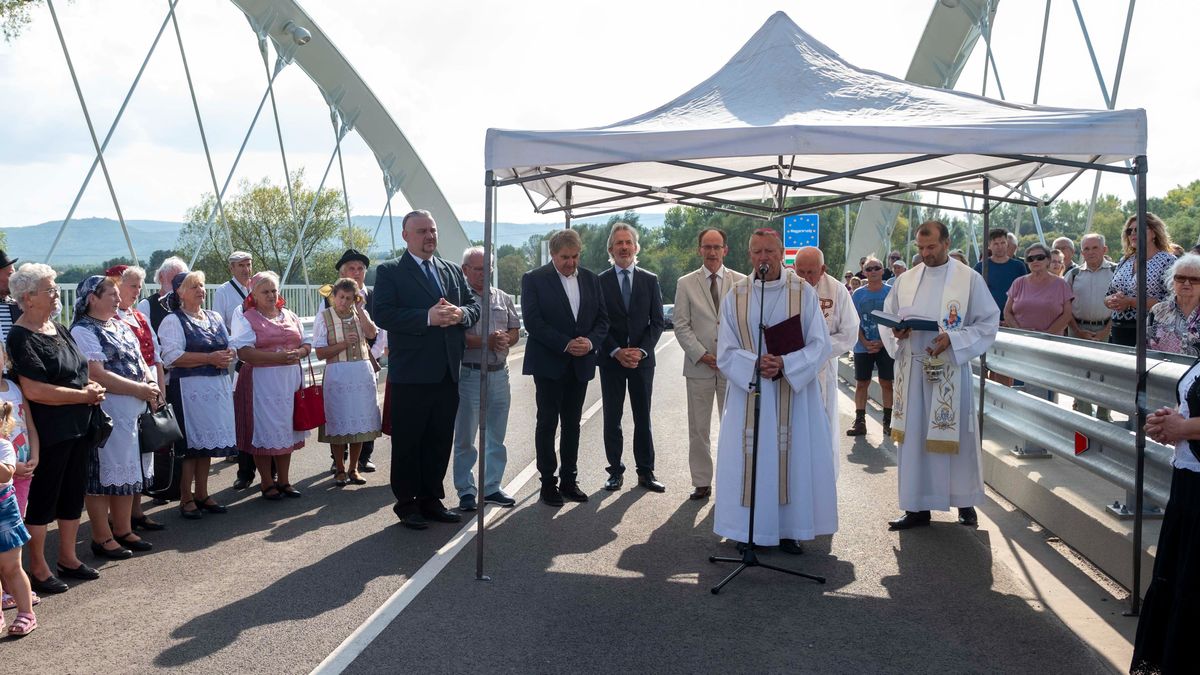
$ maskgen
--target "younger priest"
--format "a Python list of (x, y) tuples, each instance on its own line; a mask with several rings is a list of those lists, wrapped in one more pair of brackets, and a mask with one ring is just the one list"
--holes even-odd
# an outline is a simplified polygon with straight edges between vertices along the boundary
[[(778, 233), (770, 229), (755, 230), (749, 241), (750, 261), (755, 274), (738, 282), (723, 300), (716, 361), (729, 386), (720, 430), (716, 472), (715, 533), (739, 542), (748, 542), (753, 419), (752, 385), (756, 366), (761, 375), (761, 420), (759, 430), (756, 509), (753, 545), (778, 546), (788, 553), (802, 553), (799, 542), (837, 531), (837, 502), (831, 438), (818, 378), (831, 353), (828, 331), (816, 293), (789, 269), (782, 269), (783, 247)], [(769, 328), (798, 315), (803, 331), (803, 347), (789, 353), (771, 355), (765, 348), (761, 361), (755, 364), (760, 322)]]
[(890, 529), (897, 530), (930, 524), (930, 510), (946, 511), (957, 506), (960, 524), (977, 525), (975, 506), (985, 501), (980, 459), (981, 449), (974, 411), (970, 361), (988, 350), (997, 335), (1000, 313), (981, 275), (949, 256), (949, 238), (946, 224), (929, 220), (917, 229), (916, 243), (922, 262), (896, 279), (883, 309), (891, 314), (937, 320), (939, 331), (883, 329), (879, 333), (887, 351), (895, 360), (894, 400), (891, 435), (900, 446), (898, 454), (899, 505), (906, 513), (889, 524)]

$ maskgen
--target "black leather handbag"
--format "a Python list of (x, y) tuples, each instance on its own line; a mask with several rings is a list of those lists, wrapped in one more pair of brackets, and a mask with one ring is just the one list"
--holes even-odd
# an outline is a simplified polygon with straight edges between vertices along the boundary
[(168, 403), (155, 410), (147, 406), (147, 411), (139, 415), (138, 420), (139, 443), (141, 454), (147, 454), (164, 450), (170, 450), (176, 442), (183, 439), (183, 434), (176, 419), (173, 406)]
[(91, 413), (87, 435), (88, 445), (93, 448), (98, 448), (103, 446), (107, 441), (113, 431), (114, 427), (112, 418), (102, 410), (99, 405), (95, 405)]

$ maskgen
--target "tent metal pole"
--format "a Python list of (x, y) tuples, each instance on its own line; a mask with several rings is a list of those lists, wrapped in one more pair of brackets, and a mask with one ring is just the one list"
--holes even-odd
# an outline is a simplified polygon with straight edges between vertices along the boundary
[(396, 257), (396, 247), (393, 216), (392, 213), (391, 197), (392, 193), (389, 192), (389, 198), (387, 206), (387, 211), (391, 241), (391, 253), (392, 257)]
[[(978, 420), (978, 431), (981, 444), (984, 435), (985, 409), (985, 384), (988, 378), (987, 355), (986, 350), (980, 357), (979, 399)], [(982, 185), (983, 197), (982, 224), (985, 241), (990, 229), (990, 201), (989, 197), (990, 181), (988, 177), (984, 175)], [(982, 274), (986, 287), (990, 270), (990, 258), (987, 251), (979, 252), (979, 258), (982, 262)]]
[(493, 240), (492, 231), (494, 220), (494, 199), (493, 172), (489, 169), (485, 174), (485, 209), (484, 220), (483, 291), (481, 299), (481, 342), (480, 393), (478, 443), (478, 476), (477, 481), (479, 497), (476, 513), (477, 546), (476, 551), (476, 581), (491, 581), (484, 573), (484, 546), (485, 524), (484, 516), (486, 507), (482, 499), (486, 473), (486, 445), (488, 390), (488, 340), (491, 333), (491, 301), (492, 285), (491, 281)]
[[(179, 0), (169, 0), (169, 12), (151, 45), (101, 145), (101, 152), (106, 150), (133, 94), (137, 87), (150, 59), (155, 51), (168, 23), (174, 15), (174, 8)], [(85, 191), (89, 184), (101, 158), (97, 156), (92, 163), (66, 217), (60, 227), (45, 259), (45, 263), (49, 264), (63, 233), (65, 228), (72, 218)]]
[(850, 269), (850, 251), (851, 233), (850, 210), (850, 205), (848, 202), (844, 207), (844, 256), (843, 273)]
[(50, 11), (58, 38), (64, 54), (65, 59), (99, 162), (125, 239), (134, 265), (138, 265), (138, 259), (114, 188), (101, 145), (98, 138), (78, 80), (77, 76), (54, 5), (52, 0), (47, 0), (47, 5)]
[(196, 95), (177, 18), (172, 7), (170, 15), (179, 48), (183, 68), (202, 144), (215, 196), (217, 196), (216, 208), (229, 233), (229, 244), (231, 254), (233, 250), (232, 237), (232, 231), (223, 208), (213, 162)]
[(1048, 31), (1052, 0), (1046, 0), (1037, 67), (1035, 79), (1035, 84), (1032, 101), (1032, 105), (1037, 105), (1039, 98)]
[(1147, 215), (1146, 156), (1142, 155), (1135, 159), (1137, 194), (1137, 332), (1135, 358), (1137, 378), (1136, 397), (1135, 451), (1136, 457), (1133, 547), (1133, 559), (1132, 563), (1133, 581), (1131, 590), (1129, 615), (1140, 614), (1141, 595), (1141, 561), (1143, 545), (1144, 484), (1145, 474), (1145, 428), (1147, 412), (1146, 353), (1147, 287), (1147, 236), (1146, 219)]
[[(344, 170), (343, 159), (339, 144), (337, 152), (337, 156), (340, 175), (342, 186), (343, 199), (346, 217), (347, 228), (352, 231), (354, 227), (351, 218), (350, 206), (348, 200), (348, 193)], [(331, 122), (336, 135), (339, 127), (339, 115), (336, 108), (330, 105)]]
[(565, 227), (567, 229), (571, 229), (571, 206), (574, 181), (567, 181), (565, 185), (565, 203), (564, 207)]

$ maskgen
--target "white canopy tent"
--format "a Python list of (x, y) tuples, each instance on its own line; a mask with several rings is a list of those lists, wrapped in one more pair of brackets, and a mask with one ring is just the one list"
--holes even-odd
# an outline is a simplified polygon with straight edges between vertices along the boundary
[[(1082, 171), (1094, 170), (1136, 175), (1139, 223), (1145, 224), (1146, 119), (1144, 110), (1083, 110), (1021, 105), (920, 85), (855, 67), (798, 27), (785, 13), (776, 12), (719, 72), (670, 102), (644, 114), (604, 127), (552, 131), (488, 129), (485, 147), (486, 188), (485, 247), (492, 251), (495, 189), (519, 184), (538, 213), (564, 213), (565, 220), (662, 204), (681, 204), (768, 219), (866, 200), (910, 203), (911, 192), (930, 192), (969, 198), (968, 206), (941, 209), (982, 213), (986, 230), (989, 211), (999, 202), (1041, 206), (1059, 196)], [(1056, 195), (1045, 201), (1020, 188), (1030, 179), (1074, 173)], [(1139, 264), (1139, 326), (1145, 325), (1145, 264)], [(1137, 352), (1139, 374), (1145, 371), (1145, 336), (1139, 333)], [(1138, 458), (1144, 455), (1144, 409), (1138, 419)], [(791, 197), (816, 197), (801, 207), (787, 205)], [(1145, 254), (1145, 225), (1138, 230), (1138, 252)], [(1139, 458), (1137, 510), (1140, 519), (1142, 472)], [(482, 577), (482, 535), (476, 573)], [(1140, 561), (1138, 540), (1134, 547), (1135, 574)], [(490, 255), (485, 257), (485, 279), (490, 279)], [(1139, 401), (1144, 400), (1144, 378), (1140, 378)], [(480, 405), (486, 409), (486, 378)]]

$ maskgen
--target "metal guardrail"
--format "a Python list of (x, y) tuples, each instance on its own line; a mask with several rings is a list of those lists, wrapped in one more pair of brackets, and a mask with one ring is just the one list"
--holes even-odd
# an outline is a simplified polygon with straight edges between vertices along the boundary
[[(990, 370), (1137, 418), (1136, 371), (1132, 348), (1011, 329), (1002, 329), (986, 358)], [(1125, 490), (1128, 503), (1132, 503), (1136, 462), (1135, 433), (1121, 423), (1111, 423), (1060, 406), (1051, 401), (990, 380), (984, 389), (984, 423), (995, 423), (1013, 434), (1083, 468)], [(1176, 406), (1176, 383), (1193, 361), (1190, 357), (1150, 351), (1147, 358), (1147, 383), (1146, 410)], [(1170, 490), (1173, 448), (1146, 439), (1144, 495), (1157, 505), (1166, 505)], [(1088, 439), (1088, 449), (1076, 454), (1075, 433)]]

